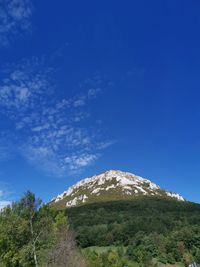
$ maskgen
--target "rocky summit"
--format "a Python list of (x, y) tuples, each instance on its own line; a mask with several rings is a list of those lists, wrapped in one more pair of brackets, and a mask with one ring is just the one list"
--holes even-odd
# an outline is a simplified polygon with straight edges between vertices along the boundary
[(97, 202), (104, 201), (110, 201), (128, 199), (130, 200), (140, 196), (163, 197), (163, 198), (172, 199), (179, 201), (184, 201), (184, 198), (178, 194), (162, 189), (157, 185), (149, 180), (128, 172), (125, 172), (117, 170), (110, 170), (103, 173), (86, 178), (80, 181), (56, 197), (51, 201), (51, 205), (60, 208), (76, 206), (84, 204)]

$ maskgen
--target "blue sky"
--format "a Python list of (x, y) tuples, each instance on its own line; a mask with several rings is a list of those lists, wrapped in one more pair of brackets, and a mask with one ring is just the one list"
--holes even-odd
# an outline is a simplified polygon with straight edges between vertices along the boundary
[(147, 178), (167, 189), (181, 194), (189, 200), (199, 202), (200, 174), (200, 109), (199, 105), (200, 95), (200, 34), (200, 5), (199, 1), (135, 1), (58, 1), (2, 0), (0, 6), (0, 206), (19, 197), (29, 188), (46, 202), (80, 179), (110, 169), (119, 169), (132, 172)]

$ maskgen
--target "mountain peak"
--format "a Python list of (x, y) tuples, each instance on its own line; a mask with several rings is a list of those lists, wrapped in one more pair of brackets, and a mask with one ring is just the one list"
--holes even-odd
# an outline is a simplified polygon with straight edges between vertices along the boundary
[(184, 198), (178, 194), (167, 191), (162, 189), (157, 185), (149, 180), (136, 175), (131, 173), (118, 170), (109, 170), (102, 173), (84, 179), (80, 181), (73, 186), (69, 188), (61, 194), (56, 197), (57, 198), (52, 199), (51, 204), (58, 206), (67, 207), (80, 205), (85, 203), (89, 203), (103, 201), (107, 201), (125, 199), (132, 199), (138, 196), (154, 196), (168, 198), (177, 200), (184, 201)]

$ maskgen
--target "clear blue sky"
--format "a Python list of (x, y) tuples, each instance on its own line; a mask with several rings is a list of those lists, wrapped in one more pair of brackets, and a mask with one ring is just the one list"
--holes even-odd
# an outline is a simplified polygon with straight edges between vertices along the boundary
[(110, 169), (118, 169), (132, 172), (147, 178), (169, 190), (177, 192), (192, 201), (200, 202), (199, 190), (200, 186), (200, 74), (200, 2), (183, 0), (155, 1), (68, 1), (64, 0), (56, 1), (2, 0), (0, 6), (0, 204), (17, 198), (29, 188), (45, 201), (47, 201), (80, 179)]

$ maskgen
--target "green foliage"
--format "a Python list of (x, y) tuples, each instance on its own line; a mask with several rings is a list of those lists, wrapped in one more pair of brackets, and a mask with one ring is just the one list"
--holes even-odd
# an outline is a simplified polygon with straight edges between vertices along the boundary
[(150, 258), (146, 257), (145, 257), (143, 252), (138, 250), (137, 257), (135, 252), (134, 257), (130, 257), (130, 251), (126, 253), (126, 251), (124, 247), (122, 250), (122, 247), (110, 248), (110, 250), (108, 246), (108, 249), (103, 251), (99, 250), (91, 249), (85, 249), (84, 252), (86, 259), (87, 257), (88, 263), (88, 267), (123, 267), (125, 266), (132, 267), (149, 266), (147, 267), (153, 266)]
[[(156, 198), (143, 198), (132, 201), (121, 201), (102, 203), (98, 203), (72, 208), (66, 210), (70, 224), (77, 233), (77, 241), (80, 246), (84, 248), (91, 246), (123, 246), (127, 247), (127, 252), (126, 256), (132, 262), (136, 262), (141, 266), (151, 266), (152, 260), (157, 259), (159, 263), (168, 264), (173, 264), (176, 262), (181, 262), (185, 264), (192, 261), (200, 262), (200, 228), (199, 224), (200, 220), (200, 205), (194, 203), (173, 201)], [(98, 261), (102, 261), (101, 257), (98, 255)]]
[(28, 267), (37, 266), (37, 261), (39, 266), (49, 267), (53, 266), (85, 266), (85, 262), (77, 248), (75, 242), (75, 231), (77, 243), (83, 250), (88, 263), (88, 267), (148, 267), (170, 266), (179, 266), (176, 262), (180, 262), (181, 266), (186, 266), (193, 261), (200, 262), (200, 205), (187, 202), (180, 202), (154, 198), (142, 198), (132, 201), (122, 201), (92, 204), (74, 208), (67, 209), (64, 211), (56, 211), (47, 205), (42, 205), (41, 201), (35, 197), (34, 193), (28, 192), (19, 201), (4, 209), (0, 214), (0, 267)]
[(39, 262), (41, 262), (46, 252), (54, 241), (52, 237), (54, 228), (54, 224), (55, 212), (47, 206), (41, 206), (41, 201), (38, 199), (36, 199), (34, 194), (28, 191), (19, 201), (14, 203), (10, 206), (5, 208), (0, 214), (0, 260), (1, 264), (5, 267), (20, 267), (18, 266), (28, 267), (35, 266), (33, 248), (33, 243), (35, 246), (36, 253)]
[[(42, 202), (36, 198), (34, 194), (29, 191), (17, 202), (13, 203), (10, 207), (6, 207), (0, 214), (0, 267), (24, 267), (41, 266), (46, 267), (77, 266), (75, 265), (71, 265), (72, 261), (79, 262), (79, 266), (81, 267), (85, 266), (81, 255), (77, 250), (75, 243), (75, 238), (73, 232), (69, 230), (68, 218), (64, 212), (57, 212), (47, 205), (42, 205)], [(56, 260), (54, 265), (55, 258)]]

